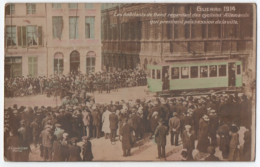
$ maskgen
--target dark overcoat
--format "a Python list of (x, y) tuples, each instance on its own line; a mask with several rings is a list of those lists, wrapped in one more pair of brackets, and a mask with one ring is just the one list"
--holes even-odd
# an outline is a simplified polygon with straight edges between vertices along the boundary
[(118, 117), (115, 113), (111, 113), (109, 116), (110, 125), (110, 129), (117, 129), (118, 127)]
[(68, 161), (71, 161), (69, 162), (74, 161), (81, 161), (82, 160), (80, 156), (81, 150), (81, 148), (79, 146), (75, 145), (69, 145), (68, 149), (69, 151), (69, 156)]
[(131, 149), (133, 143), (132, 140), (132, 134), (133, 130), (131, 126), (127, 123), (126, 124), (122, 126), (121, 132), (122, 138), (122, 146), (123, 150), (126, 149)]
[(209, 131), (208, 133), (209, 127), (208, 123), (201, 118), (200, 122), (199, 123), (199, 127), (198, 142), (197, 149), (201, 152), (205, 152), (206, 154), (207, 150), (207, 149), (210, 143), (208, 138), (209, 136)]
[(162, 125), (158, 125), (156, 129), (154, 134), (155, 136), (155, 143), (156, 141), (157, 145), (162, 146), (166, 146), (166, 137), (168, 133), (168, 130), (166, 126)]

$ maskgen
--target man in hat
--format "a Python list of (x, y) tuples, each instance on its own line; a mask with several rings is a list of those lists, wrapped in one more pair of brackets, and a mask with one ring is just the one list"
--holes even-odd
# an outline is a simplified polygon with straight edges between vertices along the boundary
[(223, 159), (227, 159), (228, 158), (229, 150), (230, 137), (229, 134), (230, 128), (227, 123), (227, 120), (223, 120), (225, 121), (221, 122), (221, 127), (220, 125), (217, 131), (217, 135), (219, 139), (219, 149), (222, 153), (222, 155)]
[(115, 142), (116, 134), (118, 127), (118, 117), (115, 113), (115, 111), (114, 109), (110, 115), (109, 114), (110, 128), (111, 132), (110, 133), (110, 138), (111, 142)]
[(55, 134), (54, 139), (55, 139), (53, 143), (53, 150), (52, 148), (53, 154), (52, 161), (56, 162), (57, 161), (65, 161), (65, 159), (63, 155), (63, 151), (61, 141), (62, 137), (58, 138), (57, 137)]
[(188, 159), (192, 159), (192, 152), (195, 147), (195, 136), (194, 131), (191, 131), (191, 126), (189, 125), (185, 125), (185, 130), (183, 132), (182, 136), (183, 148), (186, 149), (187, 149), (187, 153), (188, 155), (187, 154)]
[(159, 124), (156, 129), (154, 134), (155, 138), (155, 142), (157, 143), (158, 155), (157, 159), (158, 158), (164, 158), (165, 160), (166, 156), (165, 151), (166, 141), (166, 137), (168, 133), (167, 127), (164, 124), (163, 126), (163, 121), (161, 118), (159, 121)]
[(44, 161), (50, 160), (49, 161), (52, 159), (52, 141), (53, 137), (51, 133), (52, 129), (51, 126), (47, 125), (46, 125), (44, 129), (41, 133), (40, 135), (42, 147), (43, 147), (43, 155)]
[(142, 131), (141, 121), (142, 121), (140, 117), (137, 112), (137, 110), (134, 106), (132, 109), (131, 119), (130, 117), (130, 119), (131, 125), (134, 131), (135, 135), (135, 139), (138, 140), (141, 136), (141, 129)]
[(36, 148), (39, 141), (38, 140), (40, 127), (39, 126), (38, 119), (36, 118), (35, 117), (33, 121), (30, 125), (30, 127), (32, 131), (33, 143), (35, 147)]
[(178, 141), (180, 130), (180, 120), (177, 116), (177, 113), (175, 112), (174, 111), (173, 116), (174, 117), (170, 118), (169, 123), (169, 131), (171, 135), (171, 145), (179, 146), (178, 145)]
[(132, 137), (133, 129), (129, 124), (126, 118), (123, 120), (123, 124), (121, 130), (120, 130), (122, 138), (122, 142), (123, 156), (130, 156), (131, 152), (131, 148), (133, 143), (132, 141)]
[(219, 120), (218, 118), (215, 110), (210, 110), (209, 117), (210, 121), (209, 119), (209, 135), (211, 139), (211, 145), (216, 146), (217, 144), (216, 136), (216, 132), (219, 126)]
[(83, 129), (83, 135), (91, 137), (89, 136), (91, 136), (90, 132), (91, 130), (92, 116), (90, 112), (91, 111), (85, 110), (84, 109), (82, 113)]
[(228, 160), (231, 161), (235, 161), (239, 160), (239, 147), (240, 149), (239, 140), (239, 134), (237, 133), (239, 129), (238, 128), (237, 126), (233, 124), (230, 129), (230, 135), (231, 137), (229, 145), (229, 151)]
[(80, 161), (82, 160), (80, 156), (81, 150), (82, 149), (78, 146), (77, 145), (78, 138), (76, 137), (71, 138), (71, 143), (68, 147), (69, 156), (68, 161), (72, 162), (73, 161)]
[(92, 132), (92, 137), (97, 138), (99, 138), (101, 136), (100, 132), (101, 134), (100, 129), (101, 131), (101, 117), (102, 117), (100, 112), (99, 111), (96, 107), (97, 106), (93, 107), (92, 106), (92, 110), (91, 114), (93, 119), (92, 126), (92, 130), (93, 134)]
[(89, 142), (89, 137), (87, 136), (83, 136), (82, 138), (84, 145), (83, 143), (82, 149), (83, 161), (92, 161), (94, 157), (93, 158), (92, 149), (92, 145), (90, 141)]
[(201, 152), (207, 153), (207, 149), (210, 143), (209, 138), (209, 117), (206, 115), (204, 115), (200, 120), (199, 125), (198, 142), (197, 149)]
[(201, 102), (198, 104), (198, 108), (196, 108), (193, 112), (193, 116), (192, 114), (194, 122), (194, 127), (196, 139), (198, 136), (199, 124), (200, 120), (203, 115), (203, 106)]

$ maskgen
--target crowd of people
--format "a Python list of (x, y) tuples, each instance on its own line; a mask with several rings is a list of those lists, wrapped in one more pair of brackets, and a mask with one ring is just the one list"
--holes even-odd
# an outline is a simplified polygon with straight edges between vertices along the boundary
[[(131, 156), (131, 149), (148, 134), (150, 140), (155, 140), (158, 150), (158, 159), (166, 159), (165, 147), (167, 144), (167, 136), (169, 133), (171, 146), (167, 146), (173, 148), (182, 144), (183, 148), (181, 154), (186, 161), (199, 160), (194, 152), (204, 153), (208, 156), (202, 160), (215, 161), (221, 158), (214, 155), (217, 147), (222, 153), (222, 160), (228, 160), (232, 161), (241, 160), (251, 160), (251, 105), (249, 100), (246, 95), (240, 93), (232, 95), (222, 94), (167, 98), (155, 97), (150, 98), (125, 101), (113, 101), (109, 104), (98, 104), (93, 97), (84, 100), (76, 99), (79, 97), (75, 95), (67, 99), (59, 106), (55, 107), (40, 106), (36, 107), (13, 106), (5, 109), (4, 150), (5, 158), (10, 161), (29, 161), (29, 155), (32, 147), (40, 149), (41, 155), (44, 161), (88, 161), (95, 160), (95, 156), (92, 152), (92, 146), (91, 141), (94, 139), (104, 138), (111, 141), (111, 145), (117, 142), (122, 142), (122, 156)], [(241, 127), (245, 128), (244, 137), (244, 143), (239, 143), (239, 134), (238, 132)], [(73, 83), (77, 84), (77, 78)]]
[(125, 70), (113, 72), (114, 73), (108, 72), (98, 72), (93, 74), (87, 75), (79, 74), (81, 73), (70, 75), (58, 75), (47, 77), (43, 76), (37, 77), (25, 77), (5, 78), (5, 97), (12, 97), (32, 95), (41, 94), (46, 94), (49, 96), (54, 95), (63, 97), (76, 91), (81, 91), (92, 92), (97, 91), (100, 93), (105, 92), (110, 94), (110, 90), (118, 91), (118, 88), (137, 86), (142, 86), (146, 85), (146, 74), (143, 70), (135, 69), (128, 69), (130, 70)]

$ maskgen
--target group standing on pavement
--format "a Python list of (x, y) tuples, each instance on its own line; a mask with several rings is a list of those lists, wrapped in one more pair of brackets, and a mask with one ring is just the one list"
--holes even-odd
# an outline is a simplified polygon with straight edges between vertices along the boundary
[[(110, 139), (112, 145), (121, 140), (122, 148), (122, 156), (131, 156), (131, 149), (140, 141), (145, 139), (148, 135), (151, 140), (155, 140), (157, 146), (159, 159), (166, 159), (167, 155), (166, 151), (167, 139), (167, 135), (170, 134), (171, 146), (167, 146), (172, 148), (182, 145), (183, 149), (181, 153), (183, 160), (200, 160), (195, 152), (205, 154), (204, 160), (215, 160), (219, 158), (214, 155), (217, 147), (221, 151), (222, 159), (231, 161), (240, 160), (250, 160), (251, 152), (251, 106), (250, 101), (245, 94), (215, 94), (204, 96), (194, 96), (167, 98), (160, 98), (158, 97), (125, 101), (113, 101), (109, 104), (102, 104), (96, 103), (93, 97), (84, 97), (79, 96), (75, 93), (70, 97), (65, 99), (60, 106), (54, 107), (45, 106), (27, 107), (15, 105), (5, 109), (5, 156), (8, 161), (29, 161), (29, 156), (32, 147), (39, 148), (43, 160), (48, 161), (88, 161), (95, 160), (95, 156), (92, 152), (92, 140), (103, 137), (108, 140)], [(244, 140), (243, 144), (239, 142), (240, 129), (244, 129)]]

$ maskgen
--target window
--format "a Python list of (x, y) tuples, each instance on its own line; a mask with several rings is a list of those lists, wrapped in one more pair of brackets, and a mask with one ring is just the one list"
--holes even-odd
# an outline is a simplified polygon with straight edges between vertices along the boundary
[(76, 3), (69, 3), (69, 5), (68, 5), (70, 9), (77, 9), (78, 8), (78, 4)]
[(52, 3), (52, 8), (55, 9), (61, 9), (61, 3)]
[(27, 44), (29, 46), (33, 46), (37, 45), (37, 27), (35, 26), (27, 26), (26, 29)]
[(91, 51), (87, 53), (86, 64), (86, 73), (89, 74), (96, 72), (95, 71), (95, 56), (96, 56), (95, 52)]
[(179, 79), (179, 67), (172, 67), (171, 70), (171, 78), (174, 79)]
[(155, 70), (153, 68), (152, 73), (152, 79), (155, 79)]
[(219, 76), (226, 76), (226, 65), (219, 65)]
[(73, 17), (69, 17), (69, 35), (70, 39), (78, 39), (78, 17), (72, 16)]
[(208, 66), (201, 66), (200, 69), (200, 77), (203, 78), (208, 77)]
[(54, 74), (62, 74), (63, 72), (64, 67), (63, 54), (61, 53), (56, 53), (54, 56)]
[(56, 38), (61, 39), (63, 26), (63, 20), (62, 16), (53, 16), (52, 19), (53, 36), (54, 40)]
[(210, 74), (209, 72), (210, 77), (217, 77), (217, 66), (216, 65), (213, 65), (209, 66)]
[(196, 66), (192, 66), (190, 70), (192, 70), (190, 72), (191, 78), (198, 78), (198, 67)]
[(26, 4), (27, 14), (35, 14), (36, 12), (36, 4), (32, 3), (28, 3)]
[(160, 79), (161, 77), (161, 70), (157, 69), (157, 79)]
[(39, 27), (35, 26), (18, 26), (17, 29), (17, 33), (18, 41), (17, 39), (18, 45), (19, 46), (25, 47), (28, 46), (39, 46), (43, 45), (42, 36), (42, 28), (40, 25)]
[(16, 44), (16, 26), (7, 26), (6, 29), (6, 42), (7, 46), (15, 46)]
[(5, 60), (5, 77), (9, 78), (12, 77), (17, 77), (22, 76), (22, 57), (6, 57)]
[(93, 9), (93, 4), (91, 3), (86, 3), (85, 6), (86, 9)]
[(89, 74), (96, 72), (95, 71), (95, 57), (87, 57), (86, 62), (86, 73)]
[(240, 75), (241, 73), (241, 65), (237, 65), (237, 75)]
[(189, 67), (181, 67), (181, 78), (185, 78), (183, 79), (188, 78), (189, 78)]
[(89, 16), (88, 15), (85, 19), (85, 34), (86, 38), (95, 38), (95, 32), (94, 34), (95, 30), (94, 32), (95, 28), (95, 17)]
[(5, 9), (5, 13), (6, 15), (10, 15), (14, 14), (15, 10), (15, 4), (10, 4), (8, 5), (7, 5)]
[(28, 57), (28, 62), (29, 68), (28, 66), (29, 75), (32, 76), (37, 76), (38, 72), (37, 66), (38, 62), (38, 61), (37, 57)]

